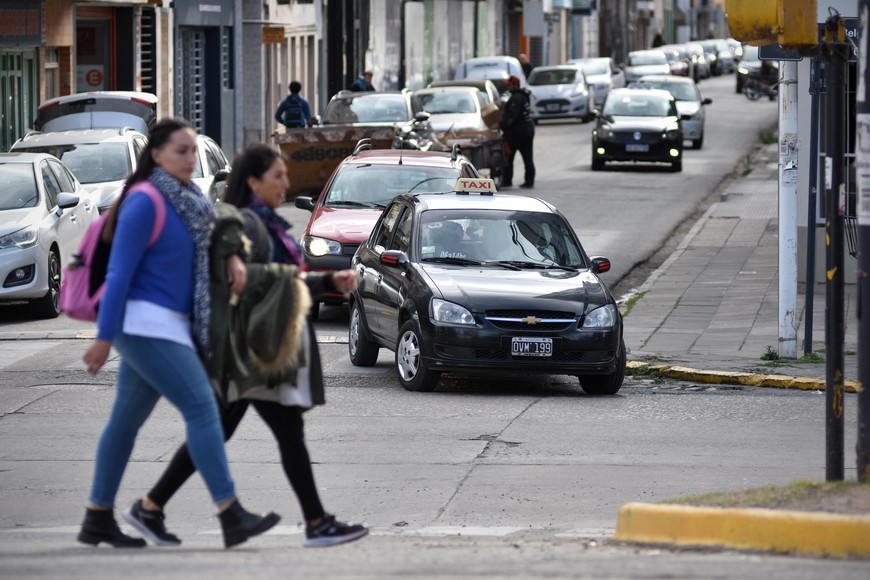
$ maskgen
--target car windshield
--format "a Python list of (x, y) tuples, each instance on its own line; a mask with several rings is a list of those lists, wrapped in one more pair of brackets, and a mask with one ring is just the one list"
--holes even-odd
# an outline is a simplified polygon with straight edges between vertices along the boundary
[(574, 69), (569, 69), (564, 69), (538, 70), (533, 70), (528, 80), (529, 84), (533, 86), (569, 84), (577, 82), (578, 78), (578, 71)]
[(0, 165), (0, 211), (33, 207), (37, 207), (38, 197), (33, 166), (28, 163), (5, 163)]
[(656, 82), (642, 81), (646, 84), (648, 84), (653, 88), (666, 90), (671, 93), (677, 101), (700, 101), (700, 96), (697, 89), (693, 84), (678, 82)]
[(743, 55), (741, 60), (745, 63), (748, 62), (759, 62), (758, 47), (747, 45), (743, 46)]
[(104, 142), (102, 143), (88, 143), (16, 148), (15, 151), (26, 151), (52, 154), (61, 159), (77, 179), (83, 184), (90, 184), (124, 180), (132, 171), (131, 160), (127, 144), (123, 142)]
[(498, 210), (429, 210), (422, 213), (420, 223), (417, 249), (422, 262), (447, 262), (461, 265), (465, 261), (472, 265), (489, 265), (506, 267), (514, 269), (535, 268), (585, 268), (583, 254), (572, 233), (569, 225), (558, 215), (545, 213)]
[(604, 75), (609, 73), (609, 67), (607, 61), (588, 61), (580, 63), (583, 70), (586, 75)]
[(418, 93), (418, 97), (423, 107), (424, 111), (434, 114), (471, 113), (476, 113), (475, 101), (469, 93), (447, 92), (435, 92), (433, 93)]
[(460, 175), (458, 169), (439, 167), (427, 167), (404, 165), (362, 165), (348, 164), (343, 167), (336, 176), (327, 193), (323, 205), (329, 207), (350, 207), (383, 208), (397, 195), (404, 193), (440, 193), (452, 191)]
[(620, 94), (616, 95), (611, 93), (605, 101), (603, 112), (604, 116), (645, 116), (656, 117), (667, 116), (672, 114), (670, 102), (665, 98), (651, 94), (631, 94), (633, 95)]
[(323, 117), (322, 124), (376, 123), (388, 123), (409, 121), (410, 115), (404, 95), (366, 94), (349, 98), (340, 98), (332, 100), (327, 107)]
[(646, 52), (630, 53), (628, 56), (628, 64), (632, 66), (657, 65), (660, 64), (668, 64), (667, 59), (663, 52), (657, 51), (655, 52)]

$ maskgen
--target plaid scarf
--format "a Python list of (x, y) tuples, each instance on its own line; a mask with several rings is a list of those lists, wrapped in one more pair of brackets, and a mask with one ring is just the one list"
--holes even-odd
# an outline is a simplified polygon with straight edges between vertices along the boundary
[(195, 247), (194, 267), (193, 326), (193, 337), (202, 353), (207, 353), (209, 346), (209, 326), (211, 314), (211, 299), (209, 283), (209, 253), (211, 233), (214, 225), (215, 213), (212, 205), (193, 181), (182, 183), (158, 167), (150, 174), (149, 181), (160, 190), (182, 219), (190, 234)]

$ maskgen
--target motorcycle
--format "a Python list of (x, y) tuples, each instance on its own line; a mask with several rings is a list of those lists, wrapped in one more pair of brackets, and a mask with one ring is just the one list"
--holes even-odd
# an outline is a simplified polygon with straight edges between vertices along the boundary
[(745, 86), (743, 91), (746, 97), (751, 101), (755, 101), (765, 96), (771, 101), (777, 99), (779, 79), (764, 76), (759, 72), (753, 71), (748, 74)]
[(426, 151), (449, 151), (450, 149), (438, 140), (428, 120), (430, 115), (424, 112), (416, 113), (415, 118), (410, 120), (397, 130), (392, 142), (392, 149), (400, 149)]

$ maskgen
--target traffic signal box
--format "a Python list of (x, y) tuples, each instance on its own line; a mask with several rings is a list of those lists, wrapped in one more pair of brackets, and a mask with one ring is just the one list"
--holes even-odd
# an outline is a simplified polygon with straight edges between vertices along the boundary
[(725, 0), (726, 17), (732, 37), (755, 46), (762, 46), (772, 44), (797, 48), (817, 45), (819, 41), (819, 33), (817, 23), (817, 0)]

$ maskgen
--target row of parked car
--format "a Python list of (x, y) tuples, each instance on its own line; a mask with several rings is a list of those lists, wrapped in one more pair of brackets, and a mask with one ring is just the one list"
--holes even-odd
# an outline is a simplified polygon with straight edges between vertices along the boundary
[[(62, 265), (69, 263), (86, 229), (99, 214), (107, 211), (120, 195), (125, 179), (135, 168), (157, 115), (157, 98), (145, 92), (93, 92), (70, 95), (50, 100), (39, 106), (34, 130), (15, 142), (8, 153), (0, 153), (0, 280), (0, 303), (19, 303), (27, 305), (33, 315), (40, 318), (53, 318), (60, 314), (58, 303)], [(213, 200), (217, 199), (230, 169), (230, 164), (220, 147), (209, 137), (201, 135), (197, 137), (199, 157), (193, 180)]]

